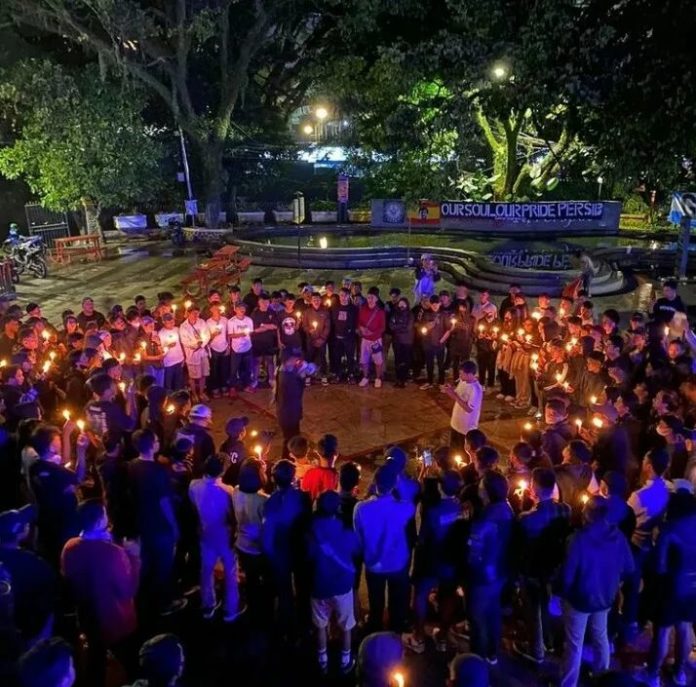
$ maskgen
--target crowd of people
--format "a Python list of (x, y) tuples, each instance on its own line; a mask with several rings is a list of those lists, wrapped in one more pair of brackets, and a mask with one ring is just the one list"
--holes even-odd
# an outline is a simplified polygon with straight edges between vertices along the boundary
[[(452, 652), (448, 685), (485, 686), (502, 653), (514, 652), (539, 672), (553, 654), (560, 657), (560, 687), (579, 685), (586, 629), (593, 648), (592, 674), (606, 684), (660, 684), (675, 629), (671, 681), (686, 686), (696, 613), (696, 453), (692, 436), (696, 422), (695, 342), (676, 283), (667, 281), (649, 313), (633, 313), (623, 327), (616, 310), (595, 311), (588, 298), (527, 297), (516, 284), (497, 306), (485, 290), (472, 298), (464, 284), (436, 293), (437, 269), (431, 263), (421, 268), (416, 304), (394, 287), (383, 302), (379, 288), (348, 282), (267, 293), (257, 278), (244, 296), (238, 287), (207, 293), (206, 303), (182, 302), (162, 292), (152, 308), (140, 294), (131, 305), (100, 313), (90, 297), (56, 323), (45, 319), (40, 304), (7, 306), (0, 322), (0, 616), (2, 683), (35, 687), (71, 687), (77, 645), (87, 658), (80, 664), (82, 684), (104, 686), (109, 655), (117, 660), (128, 679), (152, 687), (176, 684), (184, 672), (185, 648), (173, 634), (148, 635), (163, 620), (197, 608), (203, 622), (254, 623), (283, 643), (313, 642), (318, 675), (357, 673), (358, 684), (404, 687), (403, 653)], [(301, 431), (303, 392), (314, 384), (355, 383), (367, 394), (387, 381), (445, 393), (453, 400), (450, 442), (410, 453), (390, 445), (364, 489), (360, 464), (341, 458), (338, 438), (326, 433), (314, 446)], [(227, 436), (216, 446), (210, 398), (233, 397), (271, 386), (283, 440), (282, 454), (272, 454), (273, 428), (251, 428), (247, 416), (218, 418)], [(520, 413), (519, 440), (502, 453), (478, 425), (484, 398)], [(637, 674), (609, 673), (611, 656), (648, 629), (652, 640), (646, 667)], [(358, 593), (364, 576), (368, 603), (363, 610)], [(65, 624), (72, 611), (77, 614), (72, 632)], [(514, 642), (503, 644), (504, 621)]]

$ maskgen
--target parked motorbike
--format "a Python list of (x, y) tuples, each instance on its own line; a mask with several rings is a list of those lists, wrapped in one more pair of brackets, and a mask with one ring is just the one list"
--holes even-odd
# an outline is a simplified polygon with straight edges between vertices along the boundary
[(45, 257), (46, 253), (46, 248), (41, 236), (24, 237), (18, 236), (12, 236), (5, 241), (3, 247), (8, 256), (12, 262), (13, 268), (13, 280), (19, 281), (19, 276), (26, 272), (38, 278), (45, 278), (49, 274)]

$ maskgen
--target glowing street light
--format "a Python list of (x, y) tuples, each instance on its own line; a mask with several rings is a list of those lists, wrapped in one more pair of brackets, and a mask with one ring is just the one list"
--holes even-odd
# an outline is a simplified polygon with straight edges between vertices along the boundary
[(509, 76), (509, 69), (505, 64), (501, 62), (497, 62), (492, 66), (491, 70), (491, 74), (494, 79), (498, 81), (501, 81), (505, 79)]
[(321, 106), (316, 109), (315, 114), (317, 118), (321, 121), (322, 121), (328, 117), (328, 111), (325, 107)]
[(326, 249), (328, 246), (328, 241), (327, 237), (323, 236), (319, 238), (319, 243), (320, 249)]
[(312, 126), (310, 124), (306, 124), (303, 128), (303, 132), (307, 135), (311, 135), (312, 134), (314, 130)]

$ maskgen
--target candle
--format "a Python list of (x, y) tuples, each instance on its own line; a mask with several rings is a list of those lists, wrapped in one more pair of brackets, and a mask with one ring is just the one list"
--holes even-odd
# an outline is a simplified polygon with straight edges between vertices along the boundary
[(125, 360), (126, 356), (124, 352), (121, 352), (118, 357), (120, 363), (123, 363)]
[(563, 377), (564, 376), (560, 373), (556, 373), (555, 376), (556, 382), (560, 383)]
[(123, 393), (124, 393), (126, 389), (126, 385), (125, 382), (119, 382), (118, 385), (119, 390)]
[(67, 409), (66, 409), (62, 411), (62, 415), (65, 420), (68, 421), (70, 420), (70, 411)]
[(190, 300), (186, 300), (184, 303), (184, 307), (188, 310), (192, 305), (192, 301)]
[(219, 308), (220, 313), (223, 314), (225, 313), (225, 306), (223, 305), (222, 304)]
[(78, 428), (81, 433), (84, 432), (85, 427), (85, 423), (83, 419), (82, 421), (81, 419), (76, 422)]
[(257, 444), (254, 448), (254, 453), (256, 453), (259, 458), (262, 456), (263, 451), (263, 447), (259, 444)]
[(520, 489), (521, 489), (523, 493), (525, 491), (528, 489), (529, 485), (527, 481), (523, 479), (521, 479), (518, 484)]
[(543, 416), (541, 411), (539, 411), (535, 414), (535, 418), (537, 422), (541, 420)]
[(531, 360), (536, 362), (537, 361), (539, 360), (539, 354), (537, 353), (532, 353), (531, 356)]
[(50, 353), (49, 351), (49, 357), (51, 361), (54, 361), (56, 357), (56, 353), (55, 351), (51, 351)]
[(575, 421), (576, 426), (579, 432), (580, 428), (581, 429), (583, 423), (582, 420), (583, 419), (577, 418)]
[(145, 341), (141, 341), (140, 346), (140, 348), (144, 351), (146, 350), (147, 346), (147, 342)]
[(577, 338), (571, 338), (570, 343), (573, 346), (577, 345), (578, 341)]
[(670, 336), (669, 335), (670, 330), (668, 326), (665, 326), (664, 329), (664, 336), (666, 337)]
[(598, 400), (597, 397), (593, 395), (594, 396), (590, 396), (589, 400), (591, 405), (596, 405)]
[(256, 430), (251, 430), (250, 435), (252, 438), (258, 436), (258, 431)]
[(172, 313), (175, 314), (178, 306), (176, 304), (172, 304), (171, 307)]
[(452, 317), (450, 320), (452, 327), (456, 326), (456, 318)]
[(422, 327), (421, 330), (421, 332), (423, 335), (427, 334), (427, 329), (426, 327)]
[(0, 368), (2, 368), (6, 366), (7, 365), (7, 361), (5, 359), (1, 359), (3, 360), (0, 360)]
[(455, 455), (454, 459), (457, 466), (461, 466), (463, 462), (463, 459), (461, 455)]
[(318, 327), (318, 322), (313, 320), (312, 325), (313, 330), (316, 330)]
[(171, 404), (171, 403), (166, 406), (166, 410), (167, 414), (171, 415), (172, 414), (175, 412), (175, 408), (174, 404)]
[(565, 345), (566, 351), (571, 352), (573, 347), (570, 343), (569, 343)]
[(563, 387), (564, 391), (568, 392), (570, 387), (569, 383), (567, 381), (563, 383)]
[(507, 342), (509, 341), (509, 337), (508, 334), (504, 334), (501, 336), (501, 340), (505, 342)]
[(102, 355), (103, 360), (107, 360), (112, 358), (113, 357), (108, 351), (104, 351)]
[(532, 338), (532, 335), (528, 334), (524, 337), (527, 343), (531, 342)]
[(523, 426), (524, 430), (527, 431), (531, 431), (533, 427), (533, 425), (529, 422), (525, 422)]
[(295, 316), (298, 320), (301, 319), (302, 314), (300, 313), (302, 312), (297, 311), (296, 313), (295, 311)]
[(133, 358), (133, 362), (136, 363), (140, 363), (141, 359), (141, 355), (139, 353), (135, 353)]
[(524, 330), (523, 328), (519, 328), (517, 331), (517, 336), (521, 336), (520, 337), (524, 335)]
[(598, 417), (594, 417), (592, 420), (592, 424), (597, 428), (600, 429), (602, 428), (604, 423), (603, 423), (602, 419)]
[(585, 493), (581, 495), (580, 499), (582, 504), (584, 505), (588, 503), (589, 499), (590, 498), (588, 494)]
[(499, 332), (499, 328), (494, 326), (492, 330), (494, 334), (497, 334)]
[(395, 687), (405, 687), (405, 679), (404, 675), (400, 672), (394, 672), (392, 675), (392, 680), (394, 683)]
[(536, 311), (532, 313), (532, 318), (538, 321), (542, 318), (542, 316), (541, 312), (537, 311)]
[(479, 333), (483, 333), (485, 329), (485, 326), (482, 324), (481, 323), (478, 327), (478, 329)]
[(48, 341), (50, 339), (50, 335), (49, 331), (44, 329), (41, 334), (41, 335), (44, 340), (44, 341)]
[(331, 299), (329, 298), (327, 298), (325, 302), (325, 305), (328, 307), (332, 306), (331, 305)]
[(49, 370), (52, 364), (50, 360), (44, 362), (42, 367), (43, 373), (47, 373)]
[(532, 361), (530, 364), (530, 369), (534, 370), (532, 371), (537, 371), (539, 367), (538, 362)]

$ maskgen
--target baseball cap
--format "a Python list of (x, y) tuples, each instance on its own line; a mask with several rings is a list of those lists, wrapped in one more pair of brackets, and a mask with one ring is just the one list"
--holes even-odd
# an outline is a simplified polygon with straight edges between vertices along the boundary
[(225, 430), (228, 436), (236, 436), (240, 434), (242, 430), (249, 424), (249, 419), (246, 415), (241, 417), (236, 417), (230, 418), (227, 422), (225, 426)]
[(5, 511), (0, 514), (0, 540), (8, 540), (17, 536), (27, 524), (35, 522), (37, 517), (37, 507), (32, 504), (28, 504), (21, 508)]
[(141, 325), (145, 325), (154, 324), (155, 322), (154, 318), (153, 318), (149, 316), (144, 316), (142, 317), (141, 318)]
[(212, 420), (212, 411), (208, 405), (202, 404), (195, 404), (191, 409), (189, 413), (189, 418), (193, 419), (197, 419)]
[(163, 313), (162, 320), (165, 321), (169, 321), (174, 320), (174, 315), (171, 313), (165, 313), (164, 315)]

